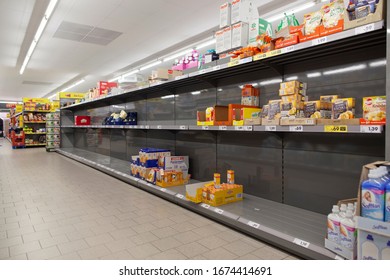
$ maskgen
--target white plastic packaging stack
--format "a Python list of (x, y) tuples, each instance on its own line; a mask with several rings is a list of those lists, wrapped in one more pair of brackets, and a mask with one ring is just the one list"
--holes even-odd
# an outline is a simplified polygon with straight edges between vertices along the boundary
[(328, 216), (328, 230), (327, 235), (328, 240), (330, 240), (339, 244), (340, 240), (340, 223), (339, 208), (337, 205), (333, 205), (332, 214), (331, 212)]
[(344, 247), (349, 249), (352, 250), (355, 248), (356, 240), (356, 224), (353, 219), (353, 215), (352, 211), (348, 210), (347, 209), (345, 216), (346, 217), (341, 220), (340, 227), (340, 244)]

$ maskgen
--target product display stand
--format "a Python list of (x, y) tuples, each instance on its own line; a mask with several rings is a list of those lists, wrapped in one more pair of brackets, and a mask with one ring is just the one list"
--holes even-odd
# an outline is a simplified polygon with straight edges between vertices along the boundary
[(49, 151), (54, 151), (60, 147), (60, 114), (59, 112), (56, 112), (52, 113), (48, 113), (46, 116), (46, 151), (51, 152)]
[[(244, 84), (255, 84), (261, 89), (260, 98), (261, 105), (278, 98), (279, 83), (291, 79), (307, 82), (309, 100), (317, 100), (321, 95), (339, 94), (343, 97), (352, 97), (357, 99), (357, 115), (362, 116), (361, 98), (368, 96), (385, 95), (387, 77), (383, 62), (386, 57), (386, 30), (382, 21), (324, 37), (319, 39), (233, 62), (222, 60), (166, 82), (135, 89), (129, 92), (71, 105), (61, 109), (61, 147), (58, 152), (189, 209), (218, 221), (305, 258), (314, 259), (334, 259), (340, 257), (323, 247), (326, 233), (326, 215), (337, 201), (341, 199), (356, 197), (361, 168), (365, 163), (384, 159), (386, 146), (390, 141), (386, 141), (383, 125), (362, 125), (354, 124), (330, 127), (325, 125), (301, 126), (262, 125), (258, 126), (196, 126), (197, 112), (216, 105), (240, 104), (240, 91)], [(211, 180), (214, 172), (226, 174), (226, 170), (235, 170), (237, 183), (244, 185), (244, 200), (219, 207), (193, 203), (186, 200), (184, 186), (163, 189), (130, 176), (130, 157), (145, 147), (157, 147), (171, 150), (173, 154), (189, 156), (191, 178), (203, 182)], [(138, 126), (110, 126), (102, 125), (103, 120), (117, 110), (118, 104), (124, 109), (138, 112)], [(87, 115), (91, 118), (91, 126), (75, 126), (74, 117)]]

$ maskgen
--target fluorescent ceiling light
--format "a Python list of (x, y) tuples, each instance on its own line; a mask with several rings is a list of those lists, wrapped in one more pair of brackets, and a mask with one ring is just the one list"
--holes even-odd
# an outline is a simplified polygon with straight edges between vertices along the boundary
[(210, 46), (216, 43), (216, 39), (212, 39), (203, 43), (201, 43), (197, 46), (194, 48), (198, 49), (202, 49), (202, 48)]
[(308, 73), (307, 76), (309, 78), (319, 77), (322, 76), (321, 72), (314, 72), (312, 73)]
[(57, 93), (54, 94), (47, 98), (50, 99), (51, 99), (57, 96)]
[(298, 79), (298, 76), (294, 76), (286, 78), (286, 81), (293, 81)]
[(0, 101), (1, 104), (16, 104), (20, 102), (10, 101)]
[(70, 89), (86, 81), (83, 79), (73, 84), (68, 87), (61, 90), (63, 92), (65, 92)]
[(253, 88), (254, 87), (258, 86), (258, 83), (252, 83)]
[(201, 91), (195, 91), (190, 93), (193, 95), (197, 95), (201, 94)]
[(335, 70), (326, 71), (322, 74), (326, 75), (329, 75), (341, 73), (350, 72), (360, 70), (367, 68), (367, 65), (365, 64), (359, 64), (361, 65), (356, 65), (344, 68), (337, 69)]
[(123, 75), (120, 77), (124, 78), (139, 72), (141, 70), (135, 69), (137, 70), (134, 70)]
[(271, 17), (269, 17), (266, 19), (267, 21), (272, 22), (279, 20), (285, 17), (285, 14), (291, 15), (289, 14), (297, 13), (304, 10), (308, 9), (314, 6), (315, 4), (315, 2), (310, 2), (296, 7), (283, 13), (278, 14)]
[(222, 92), (224, 90), (220, 88), (216, 90), (219, 92)]
[(159, 60), (157, 61), (156, 61), (147, 65), (144, 66), (140, 68), (140, 71), (142, 71), (153, 67), (162, 63), (162, 62), (163, 61)]
[(379, 61), (373, 62), (368, 65), (371, 67), (376, 67), (385, 66), (387, 65), (387, 61), (385, 60), (381, 60)]
[(174, 95), (169, 95), (161, 97), (161, 99), (168, 99), (173, 98), (176, 96)]
[(113, 82), (118, 80), (121, 79), (122, 76), (117, 76), (119, 77), (116, 77), (112, 79), (108, 80), (108, 82)]
[(280, 83), (283, 81), (280, 79), (272, 79), (274, 80), (269, 80), (261, 82), (260, 85), (265, 86), (263, 85), (267, 85)]
[(244, 88), (244, 85), (240, 85), (239, 88), (242, 89)]
[(46, 26), (49, 19), (53, 12), (58, 0), (51, 0), (47, 8), (38, 28), (33, 39), (28, 51), (24, 60), (21, 68), (19, 72), (21, 76), (23, 74), (32, 55), (39, 40)]
[(186, 49), (186, 50), (176, 53), (167, 57), (163, 59), (164, 62), (172, 60), (185, 55), (192, 52), (194, 50), (192, 49)]

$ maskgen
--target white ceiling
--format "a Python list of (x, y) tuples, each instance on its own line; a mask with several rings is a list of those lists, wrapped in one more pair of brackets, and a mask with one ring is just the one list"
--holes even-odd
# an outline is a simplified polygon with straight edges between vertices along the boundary
[[(97, 81), (111, 78), (118, 74), (125, 68), (132, 64), (161, 51), (176, 45), (208, 30), (215, 29), (219, 22), (219, 6), (227, 0), (200, 0), (196, 1), (184, 0), (113, 0), (107, 1), (85, 0), (60, 0), (43, 34), (23, 75), (19, 75), (20, 65), (25, 56), (18, 60), (19, 55), (26, 51), (22, 46), (25, 37), (32, 37), (36, 32), (28, 26), (32, 16), (34, 7), (40, 0), (0, 0), (0, 36), (1, 40), (0, 57), (0, 100), (14, 101), (19, 100), (23, 97), (40, 97), (47, 96), (83, 78), (87, 81), (71, 90), (84, 92), (95, 86)], [(52, 37), (63, 21), (94, 26), (123, 33), (117, 39), (105, 46), (61, 39)], [(264, 5), (272, 0), (254, 0), (256, 6)], [(45, 83), (41, 85), (23, 84), (27, 82)], [(213, 35), (211, 31), (205, 35)], [(40, 18), (34, 19), (39, 22)]]

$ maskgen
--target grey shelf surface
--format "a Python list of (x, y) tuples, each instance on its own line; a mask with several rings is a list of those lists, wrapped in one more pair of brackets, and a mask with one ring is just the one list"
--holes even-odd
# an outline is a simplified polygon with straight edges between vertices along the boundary
[[(198, 204), (188, 201), (185, 197), (185, 186), (162, 188), (141, 180), (130, 175), (130, 164), (126, 161), (79, 149), (75, 148), (63, 148), (55, 150), (61, 154), (75, 160), (99, 170), (137, 187), (157, 195), (163, 198), (239, 230), (262, 240), (266, 241), (291, 252), (306, 258), (313, 259), (334, 259), (338, 257), (337, 255), (324, 248), (324, 239), (326, 231), (326, 216), (316, 213), (298, 208), (274, 202), (250, 195), (245, 194), (243, 201), (215, 207), (210, 206), (202, 203)], [(200, 181), (192, 180), (190, 183), (197, 183)]]
[[(325, 132), (325, 125), (318, 125), (312, 126), (306, 125), (304, 126), (300, 125), (282, 126), (278, 125), (242, 126), (217, 126), (175, 125), (100, 125), (87, 125), (83, 126), (65, 125), (60, 128), (91, 129), (130, 129), (153, 130), (197, 130), (220, 131), (227, 131), (248, 132), (252, 131), (261, 132), (278, 132), (301, 133), (331, 133), (329, 132)], [(348, 131), (332, 131), (338, 133), (352, 133), (375, 134), (383, 133), (384, 129), (384, 125), (346, 125)], [(334, 125), (336, 128), (343, 125)]]

